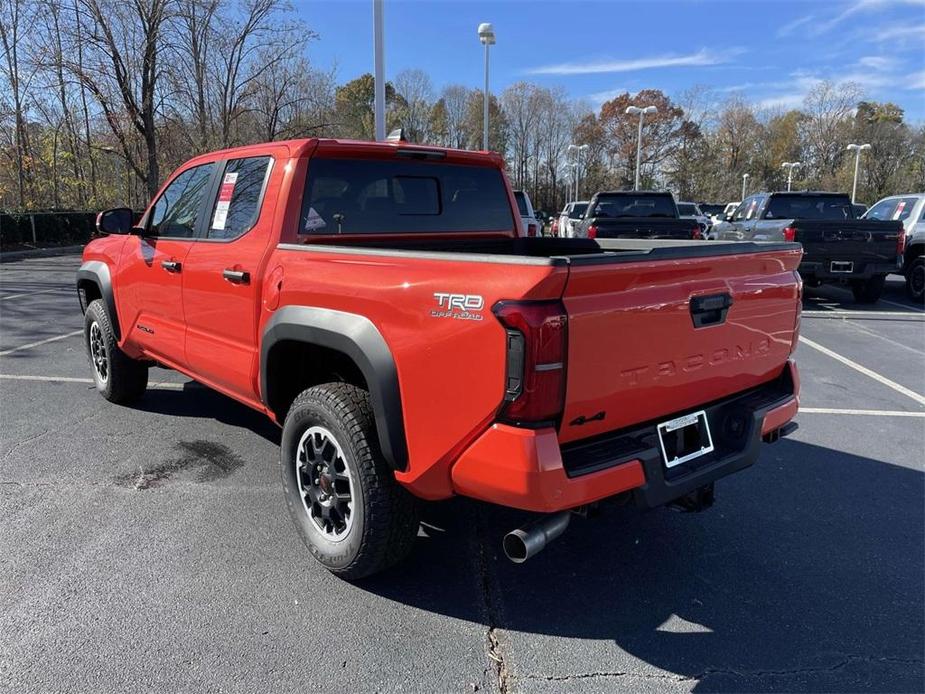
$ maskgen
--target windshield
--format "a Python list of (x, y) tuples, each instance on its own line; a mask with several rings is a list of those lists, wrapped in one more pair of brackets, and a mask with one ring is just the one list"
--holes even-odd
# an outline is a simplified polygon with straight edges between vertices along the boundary
[(678, 203), (678, 211), (681, 216), (698, 216), (699, 212), (694, 204)]
[(702, 212), (707, 215), (715, 215), (724, 212), (725, 206), (721, 204), (701, 204), (700, 208)]
[(611, 218), (634, 217), (675, 217), (677, 213), (675, 203), (670, 195), (639, 194), (622, 194), (605, 194), (599, 195), (591, 217), (607, 217)]
[(510, 204), (501, 171), (494, 167), (457, 165), (433, 162), (331, 158), (312, 158), (303, 201), (299, 234), (379, 233), (416, 233), (494, 231), (510, 232), (515, 228)]
[(820, 220), (842, 220), (854, 218), (852, 204), (847, 196), (825, 195), (789, 195), (785, 194), (772, 196), (765, 214), (765, 219), (797, 219)]
[(572, 209), (569, 213), (569, 217), (572, 219), (577, 219), (582, 217), (587, 209), (589, 203), (575, 203)]

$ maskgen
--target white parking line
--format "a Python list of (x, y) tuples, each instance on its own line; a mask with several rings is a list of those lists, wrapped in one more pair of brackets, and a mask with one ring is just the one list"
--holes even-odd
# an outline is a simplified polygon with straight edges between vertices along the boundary
[(809, 339), (801, 335), (800, 342), (842, 363), (847, 366), (916, 401), (921, 405), (925, 406), (925, 396), (922, 395), (885, 377), (880, 374)]
[[(26, 381), (49, 382), (77, 383), (93, 385), (95, 380), (88, 378), (79, 378), (59, 376), (47, 376), (4, 374), (0, 374), (0, 379)], [(165, 390), (183, 390), (186, 383), (155, 382), (148, 384), (148, 389)]]
[(806, 310), (802, 311), (802, 316), (834, 318), (866, 318), (875, 319), (879, 317), (909, 317), (917, 319), (920, 316), (912, 311), (898, 312), (900, 311), (868, 311), (846, 310)]
[(16, 352), (28, 349), (45, 344), (61, 340), (78, 335), (83, 334), (84, 330), (80, 329), (69, 333), (49, 338), (17, 347), (5, 350), (0, 352), (0, 356), (4, 356)]
[(36, 295), (37, 294), (42, 294), (54, 292), (71, 292), (71, 288), (59, 287), (55, 288), (25, 292), (0, 297), (0, 301)]
[(800, 414), (823, 414), (846, 415), (873, 416), (910, 417), (917, 418), (925, 418), (925, 412), (892, 411), (878, 410), (860, 410), (829, 408), (806, 408), (802, 407), (798, 410)]
[(925, 313), (925, 310), (912, 306), (905, 304), (884, 299), (880, 299), (881, 302), (895, 306), (901, 307), (910, 311), (920, 313)]

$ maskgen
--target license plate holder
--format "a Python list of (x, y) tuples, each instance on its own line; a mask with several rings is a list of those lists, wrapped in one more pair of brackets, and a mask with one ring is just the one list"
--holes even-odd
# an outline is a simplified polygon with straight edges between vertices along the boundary
[(849, 274), (854, 271), (854, 265), (853, 261), (831, 261), (830, 266), (830, 272), (835, 273), (844, 273)]
[(657, 431), (662, 455), (666, 468), (672, 468), (712, 452), (714, 448), (706, 412), (702, 410), (681, 416), (657, 425)]

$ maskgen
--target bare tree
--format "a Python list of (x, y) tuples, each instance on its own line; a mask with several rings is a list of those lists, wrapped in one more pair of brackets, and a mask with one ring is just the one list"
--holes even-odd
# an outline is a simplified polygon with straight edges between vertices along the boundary
[(394, 81), (396, 95), (400, 100), (398, 114), (402, 127), (406, 130), (408, 138), (413, 142), (425, 142), (429, 137), (430, 116), (433, 103), (433, 88), (430, 78), (422, 69), (410, 69), (399, 72)]
[(26, 3), (22, 0), (4, 0), (0, 6), (0, 46), (3, 50), (2, 73), (11, 91), (14, 122), (15, 161), (17, 173), (19, 207), (24, 209), (27, 205), (27, 192), (32, 184), (31, 161), (31, 150), (26, 120), (26, 97), (32, 77), (23, 73), (22, 48), (26, 31), (31, 19), (27, 13)]

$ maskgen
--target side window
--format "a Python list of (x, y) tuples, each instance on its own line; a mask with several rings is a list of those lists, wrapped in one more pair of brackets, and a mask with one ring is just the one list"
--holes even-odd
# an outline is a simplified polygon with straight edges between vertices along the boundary
[(191, 238), (195, 236), (197, 221), (215, 165), (213, 162), (191, 168), (181, 173), (171, 182), (158, 199), (153, 209), (149, 226), (149, 233), (160, 237), (173, 238)]
[(210, 215), (207, 238), (230, 240), (241, 236), (253, 227), (259, 215), (265, 181), (270, 169), (271, 158), (266, 156), (230, 160), (226, 163), (218, 196)]
[(746, 219), (746, 214), (751, 205), (752, 201), (752, 198), (746, 198), (736, 209), (734, 213), (733, 219), (737, 222)]

